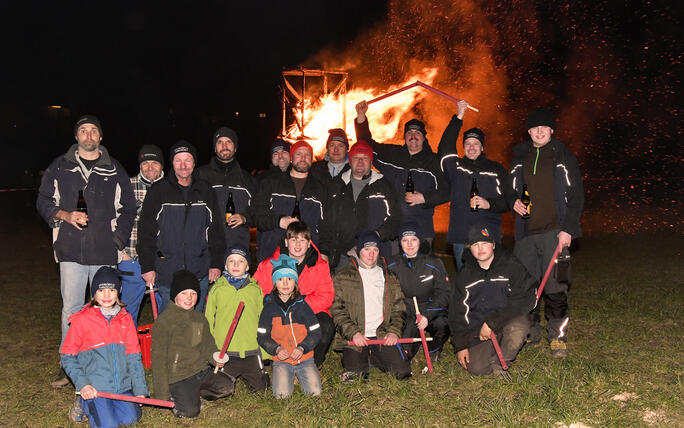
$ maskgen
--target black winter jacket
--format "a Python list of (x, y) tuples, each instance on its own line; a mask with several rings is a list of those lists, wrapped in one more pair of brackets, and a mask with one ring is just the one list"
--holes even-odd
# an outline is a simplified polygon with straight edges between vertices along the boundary
[[(73, 262), (85, 265), (112, 265), (118, 262), (117, 250), (123, 250), (129, 239), (136, 214), (136, 203), (130, 181), (124, 168), (114, 159), (110, 157), (105, 147), (99, 146), (100, 156), (88, 177), (76, 156), (78, 145), (74, 143), (66, 153), (53, 161), (45, 172), (39, 190), (36, 204), (37, 210), (53, 230), (53, 242), (56, 262)], [(83, 190), (88, 212), (88, 227), (81, 231), (67, 222), (59, 221), (54, 218), (59, 210), (70, 212), (76, 210), (79, 190)]]
[(500, 334), (506, 323), (515, 317), (529, 313), (535, 307), (537, 281), (531, 277), (521, 263), (505, 249), (498, 247), (494, 251), (494, 258), (488, 270), (482, 269), (470, 253), (465, 254), (465, 263), (463, 269), (456, 275), (449, 308), (449, 323), (452, 335), (452, 342), (457, 352), (480, 343), (479, 332), (485, 321), (496, 334)]
[(311, 168), (311, 174), (317, 178), (321, 182), (326, 184), (330, 184), (334, 179), (338, 177), (343, 173), (349, 170), (350, 166), (348, 162), (344, 163), (340, 171), (333, 178), (330, 174), (328, 167), (328, 160), (325, 159), (314, 162)]
[[(226, 166), (222, 165), (214, 156), (209, 163), (199, 168), (199, 177), (208, 182), (216, 193), (218, 212), (223, 214), (222, 219), (227, 249), (237, 243), (249, 249), (250, 239), (249, 228), (252, 224), (251, 213), (251, 204), (256, 192), (257, 187), (256, 180), (246, 171), (241, 168), (235, 159)], [(245, 215), (248, 223), (232, 228), (225, 226), (225, 219), (226, 205), (229, 193), (232, 193), (236, 214)]]
[(392, 186), (380, 173), (371, 170), (370, 181), (362, 190), (354, 202), (351, 180), (351, 171), (347, 170), (336, 177), (330, 186), (329, 203), (328, 213), (321, 226), (320, 248), (322, 253), (328, 255), (331, 267), (337, 266), (341, 256), (356, 245), (356, 235), (365, 230), (373, 230), (379, 234), (381, 241), (381, 256), (386, 258), (391, 256), (391, 242), (395, 237), (402, 218), (399, 200)]
[[(584, 203), (584, 195), (582, 177), (576, 157), (570, 152), (562, 142), (552, 139), (549, 143), (555, 153), (556, 168), (553, 172), (554, 176), (554, 194), (561, 230), (571, 235), (573, 239), (581, 236), (580, 218)], [(526, 153), (533, 149), (532, 140), (516, 145), (513, 149), (513, 160), (509, 177), (509, 187), (516, 195), (510, 202), (511, 206), (521, 195), (524, 181), (523, 163)], [(527, 236), (527, 222), (521, 216), (515, 215), (515, 237), (516, 241)]]
[[(449, 193), (448, 185), (440, 168), (438, 157), (432, 150), (426, 138), (422, 151), (411, 156), (405, 145), (381, 144), (372, 139), (367, 120), (360, 124), (354, 121), (358, 140), (367, 141), (373, 149), (374, 155), (373, 164), (393, 186), (398, 195), (403, 214), (403, 221), (415, 220), (421, 228), (421, 233), (424, 238), (433, 238), (435, 234), (433, 221), (434, 207), (448, 201)], [(404, 201), (406, 183), (409, 169), (411, 172), (415, 191), (424, 194), (425, 204), (410, 206)]]
[(402, 291), (405, 297), (407, 320), (415, 320), (415, 308), (412, 297), (416, 297), (420, 311), (430, 321), (440, 316), (447, 316), (450, 294), (450, 288), (447, 273), (443, 263), (439, 258), (432, 254), (419, 254), (410, 259), (403, 254), (395, 255), (388, 267), (399, 279)]
[[(474, 160), (458, 157), (456, 147), (459, 132), (463, 123), (455, 114), (443, 134), (439, 146), (440, 165), (450, 186), (450, 215), (447, 242), (453, 244), (462, 244), (466, 242), (469, 230), (474, 225), (483, 223), (487, 225), (497, 243), (501, 243), (501, 214), (509, 210), (508, 198), (512, 197), (513, 192), (506, 185), (508, 174), (504, 167), (497, 162), (487, 159), (483, 152)], [(480, 208), (474, 212), (470, 210), (470, 195), (473, 179), (475, 177), (480, 197), (485, 198), (491, 204), (489, 209)]]
[(207, 275), (210, 268), (224, 269), (225, 240), (223, 230), (224, 216), (217, 207), (215, 193), (206, 181), (199, 178), (197, 171), (193, 172), (191, 184), (187, 190), (188, 200), (184, 199), (183, 192), (172, 169), (164, 179), (154, 183), (146, 195), (140, 215), (137, 250), (142, 272), (157, 271), (156, 282), (158, 286), (170, 287), (173, 273), (181, 269), (188, 269), (200, 279)]
[[(259, 262), (271, 256), (280, 243), (285, 239), (285, 230), (280, 228), (279, 222), (282, 217), (291, 215), (295, 207), (296, 189), (288, 171), (275, 173), (261, 181), (260, 186), (252, 206), (252, 217), (259, 230), (259, 239), (258, 258)], [(324, 210), (327, 204), (327, 190), (326, 185), (320, 182), (309, 174), (303, 188), (300, 203), (301, 221), (305, 222), (311, 231), (311, 239), (317, 246), (319, 242), (319, 226), (324, 217)]]

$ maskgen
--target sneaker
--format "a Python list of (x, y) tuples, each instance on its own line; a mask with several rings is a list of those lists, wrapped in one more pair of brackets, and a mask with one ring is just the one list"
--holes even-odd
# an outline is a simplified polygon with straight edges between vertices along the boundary
[(70, 380), (63, 369), (60, 368), (59, 374), (57, 378), (51, 382), (51, 386), (54, 388), (62, 388), (70, 384)]
[(343, 384), (351, 384), (355, 382), (360, 379), (364, 379), (365, 380), (368, 376), (369, 375), (358, 372), (348, 371), (344, 371), (340, 376), (340, 382)]
[(567, 347), (566, 343), (558, 340), (554, 340), (550, 342), (551, 357), (556, 358), (563, 358), (567, 357)]
[(70, 420), (77, 423), (84, 422), (88, 420), (88, 418), (82, 405), (82, 401), (81, 401), (80, 397), (76, 397), (75, 401), (70, 409), (69, 414)]

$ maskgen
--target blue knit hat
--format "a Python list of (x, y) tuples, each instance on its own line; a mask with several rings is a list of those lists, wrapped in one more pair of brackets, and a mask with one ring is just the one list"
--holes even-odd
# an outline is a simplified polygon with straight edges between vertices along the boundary
[(121, 282), (119, 274), (117, 270), (108, 266), (101, 266), (96, 273), (93, 278), (90, 289), (91, 291), (91, 298), (94, 298), (97, 291), (101, 289), (115, 289), (120, 297), (121, 291)]
[(414, 236), (421, 240), (422, 240), (421, 232), (420, 227), (417, 222), (413, 221), (409, 221), (402, 224), (399, 230), (398, 235), (400, 241), (403, 237), (410, 236)]
[(277, 280), (283, 277), (288, 277), (293, 278), (298, 283), (297, 260), (285, 254), (281, 254), (277, 260), (271, 260), (273, 267), (272, 280), (274, 284), (278, 281)]
[(230, 255), (236, 254), (242, 256), (247, 261), (248, 265), (250, 261), (250, 254), (248, 249), (242, 245), (236, 244), (227, 249), (224, 255), (224, 263)]
[(380, 247), (380, 239), (375, 231), (367, 230), (360, 233), (357, 237), (357, 253), (360, 253), (361, 249), (371, 246)]

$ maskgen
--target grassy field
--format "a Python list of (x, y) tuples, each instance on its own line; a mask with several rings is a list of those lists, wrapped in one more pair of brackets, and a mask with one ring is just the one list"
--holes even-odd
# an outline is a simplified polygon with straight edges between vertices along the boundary
[[(322, 397), (310, 398), (298, 392), (288, 401), (275, 401), (269, 393), (251, 394), (240, 384), (233, 397), (209, 404), (197, 420), (176, 420), (168, 410), (145, 407), (140, 427), (180, 426), (197, 427), (256, 426), (572, 426), (684, 426), (683, 377), (684, 346), (682, 342), (683, 294), (682, 234), (660, 234), (588, 236), (581, 240), (573, 258), (575, 279), (570, 295), (573, 312), (569, 332), (569, 356), (564, 362), (551, 359), (546, 347), (524, 349), (510, 371), (512, 382), (506, 383), (488, 378), (472, 378), (458, 364), (450, 346), (433, 374), (419, 374), (425, 363), (421, 355), (413, 363), (414, 377), (402, 383), (373, 370), (369, 382), (348, 386), (339, 384), (340, 356), (331, 352), (322, 373), (326, 380)], [(67, 412), (74, 399), (74, 388), (52, 389), (49, 384), (56, 374), (58, 363), (60, 300), (57, 264), (53, 262), (49, 234), (41, 221), (29, 213), (11, 214), (3, 213), (0, 237), (5, 251), (0, 263), (0, 302), (4, 303), (0, 316), (0, 426), (42, 427), (71, 426)], [(140, 324), (151, 320), (151, 308), (146, 302)]]

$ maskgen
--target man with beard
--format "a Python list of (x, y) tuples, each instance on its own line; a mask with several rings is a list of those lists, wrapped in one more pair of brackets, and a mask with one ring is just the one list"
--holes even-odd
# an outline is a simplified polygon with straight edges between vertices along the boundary
[(140, 307), (146, 287), (145, 281), (142, 277), (136, 249), (137, 242), (138, 224), (143, 203), (146, 195), (152, 184), (160, 180), (164, 177), (163, 169), (164, 165), (163, 154), (160, 148), (155, 145), (143, 145), (138, 153), (139, 173), (130, 179), (136, 202), (137, 213), (135, 219), (128, 246), (118, 267), (122, 274), (121, 301), (126, 305), (126, 309), (131, 315), (136, 327)]
[[(37, 210), (53, 230), (53, 244), (55, 258), (60, 268), (60, 287), (63, 304), (61, 321), (62, 343), (69, 327), (68, 318), (83, 306), (86, 287), (101, 266), (115, 266), (130, 236), (136, 212), (135, 201), (129, 179), (122, 165), (110, 156), (106, 148), (100, 145), (102, 138), (102, 130), (98, 117), (87, 115), (80, 118), (75, 124), (74, 133), (77, 144), (72, 145), (65, 154), (54, 160), (45, 172), (40, 186), (36, 204)], [(51, 385), (58, 388), (68, 385), (69, 381), (64, 371), (60, 369), (60, 375)], [(80, 195), (86, 203), (87, 210), (78, 210)]]
[(275, 173), (263, 180), (255, 198), (253, 206), (253, 218), (260, 234), (260, 245), (258, 249), (258, 261), (260, 262), (271, 256), (285, 237), (285, 231), (290, 224), (296, 221), (303, 221), (309, 227), (312, 241), (317, 245), (319, 237), (319, 226), (324, 217), (324, 211), (327, 199), (327, 191), (326, 186), (309, 173), (312, 165), (313, 149), (306, 141), (300, 140), (291, 146), (291, 168), (285, 172)]
[(172, 161), (173, 170), (163, 179), (153, 185), (146, 196), (140, 216), (137, 250), (142, 272), (142, 276), (148, 285), (157, 284), (160, 298), (160, 311), (163, 311), (170, 300), (172, 278), (175, 272), (184, 269), (193, 273), (200, 282), (200, 296), (195, 310), (203, 313), (210, 282), (214, 282), (221, 274), (224, 267), (225, 238), (223, 232), (223, 222), (222, 211), (217, 208), (215, 193), (206, 181), (200, 179), (195, 169), (196, 159), (196, 148), (186, 141), (180, 140), (171, 147), (170, 157)]
[(401, 222), (400, 202), (391, 184), (379, 173), (372, 170), (373, 152), (369, 144), (363, 141), (358, 141), (352, 147), (349, 153), (351, 169), (341, 173), (331, 183), (328, 213), (321, 226), (321, 252), (329, 255), (331, 268), (338, 269), (348, 264), (350, 259), (356, 252), (356, 235), (365, 230), (373, 230), (379, 237), (380, 256), (388, 261), (392, 254), (391, 242), (396, 236), (397, 229)]
[[(208, 164), (199, 168), (199, 176), (210, 184), (216, 193), (218, 208), (222, 215), (225, 233), (226, 249), (237, 245), (249, 249), (250, 239), (249, 225), (250, 221), (249, 212), (252, 199), (256, 193), (256, 181), (249, 173), (241, 168), (235, 157), (238, 147), (238, 137), (233, 129), (226, 127), (221, 127), (214, 132), (212, 145), (215, 155)], [(232, 199), (235, 212), (231, 215), (226, 212), (228, 200)]]
[[(441, 167), (450, 185), (450, 213), (447, 243), (452, 244), (455, 261), (458, 271), (463, 267), (462, 256), (470, 228), (476, 224), (485, 224), (497, 244), (501, 245), (501, 214), (509, 210), (506, 193), (510, 193), (505, 185), (507, 173), (502, 165), (486, 158), (484, 151), (485, 133), (476, 127), (463, 132), (463, 144), (465, 156), (460, 159), (457, 154), (456, 144), (468, 103), (462, 99), (458, 104), (458, 114), (453, 116), (442, 136), (439, 146), (439, 154), (441, 161)], [(473, 186), (478, 190), (478, 195), (471, 197)]]
[(276, 138), (271, 145), (270, 149), (271, 155), (271, 164), (267, 170), (264, 170), (258, 173), (255, 177), (259, 183), (265, 178), (277, 172), (284, 172), (290, 167), (290, 143), (280, 138)]
[(349, 147), (349, 143), (345, 130), (338, 128), (328, 130), (329, 134), (326, 144), (326, 153), (324, 159), (314, 163), (311, 169), (311, 174), (315, 176), (321, 182), (328, 184), (336, 177), (350, 168), (347, 157)]
[[(369, 106), (365, 100), (356, 105), (357, 116), (355, 120), (355, 124), (357, 139), (367, 141), (374, 150), (374, 165), (393, 186), (397, 193), (404, 202), (400, 204), (403, 214), (403, 221), (416, 221), (420, 227), (421, 236), (431, 245), (435, 235), (433, 218), (434, 214), (434, 208), (448, 200), (449, 192), (448, 185), (440, 168), (438, 156), (433, 152), (426, 138), (426, 130), (423, 122), (413, 118), (404, 125), (404, 146), (373, 141), (366, 115)], [(410, 177), (414, 187), (414, 192), (407, 192), (405, 188)], [(394, 252), (398, 252), (399, 248), (398, 244), (395, 240)]]

